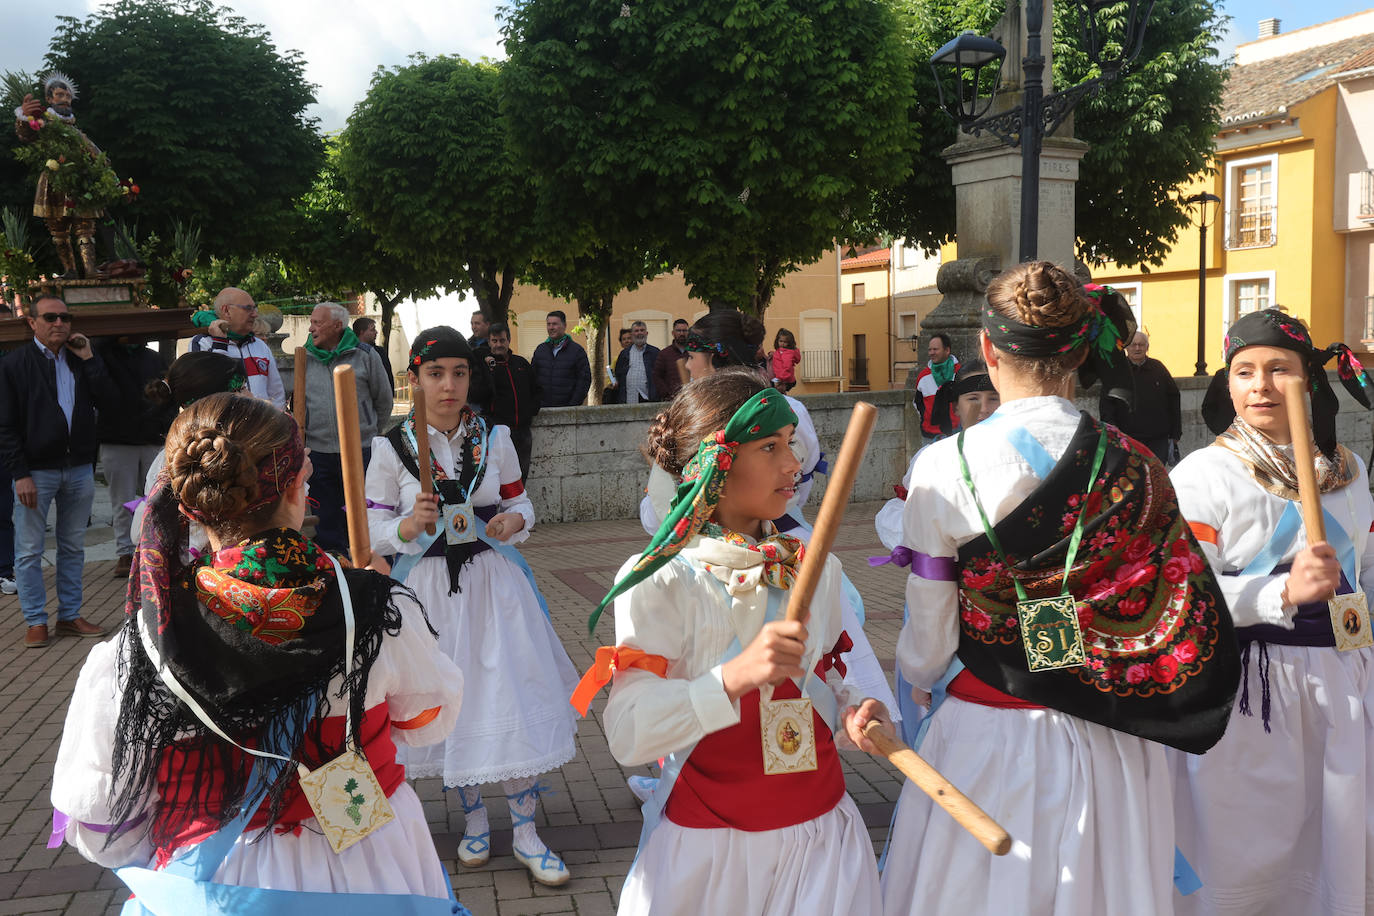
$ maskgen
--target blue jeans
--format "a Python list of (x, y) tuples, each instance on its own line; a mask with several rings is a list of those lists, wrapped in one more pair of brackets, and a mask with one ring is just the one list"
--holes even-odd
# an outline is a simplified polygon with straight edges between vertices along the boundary
[[(319, 520), (316, 530), (315, 542), (326, 550), (343, 553), (348, 553), (349, 545), (340, 454), (312, 451), (310, 455), (313, 467), (313, 472), (309, 482), (308, 496), (315, 502), (313, 509)], [(363, 453), (364, 468), (370, 462), (370, 448), (364, 448)]]
[(31, 475), (37, 491), (36, 509), (29, 509), (14, 498), (13, 516), (16, 544), (15, 563), (16, 581), (21, 605), (27, 626), (47, 624), (46, 593), (41, 566), (48, 509), (55, 499), (57, 507), (55, 529), (57, 547), (55, 573), (59, 620), (71, 620), (80, 616), (82, 604), (82, 577), (84, 562), (84, 538), (92, 507), (94, 491), (93, 465), (83, 465), (60, 470), (33, 470)]

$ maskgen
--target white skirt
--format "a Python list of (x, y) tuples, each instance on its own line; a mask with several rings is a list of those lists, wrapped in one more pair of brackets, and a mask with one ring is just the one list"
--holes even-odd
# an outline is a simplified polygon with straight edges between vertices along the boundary
[(459, 592), (449, 596), (449, 576), (444, 557), (422, 558), (405, 581), (415, 591), (439, 635), (440, 646), (464, 672), (465, 684), (462, 708), (453, 731), (443, 743), (421, 748), (398, 747), (398, 759), (406, 766), (408, 778), (442, 777), (445, 786), (466, 786), (535, 776), (560, 767), (575, 755), (577, 713), (568, 701), (579, 677), (522, 571), (493, 550), (476, 555), (463, 569)]
[(312, 819), (305, 821), (298, 836), (291, 833), (277, 834), (270, 830), (259, 840), (260, 830), (248, 831), (238, 839), (213, 879), (218, 883), (268, 889), (347, 894), (409, 894), (447, 899), (450, 893), (448, 877), (436, 852), (421, 804), (410, 785), (402, 783), (389, 799), (397, 819), (337, 855)]
[(784, 828), (756, 832), (725, 828), (686, 828), (664, 818), (654, 829), (627, 876), (620, 898), (618, 916), (699, 916), (703, 914), (747, 914), (753, 916), (868, 916), (882, 911), (873, 848), (859, 811), (847, 793), (832, 810), (807, 822)]
[(921, 749), (926, 760), (1011, 833), (1014, 845), (1007, 856), (993, 856), (912, 783), (905, 784), (899, 800), (882, 878), (884, 912), (892, 916), (915, 914), (1078, 916), (1168, 916), (1173, 910), (1174, 841), (1171, 780), (1164, 746), (1053, 710), (996, 709), (949, 697), (935, 715)]
[(1266, 914), (1296, 916), (1336, 914), (1358, 916), (1374, 912), (1374, 649), (1340, 652), (1335, 649), (1268, 645), (1272, 731), (1263, 731), (1261, 665), (1257, 644), (1251, 646), (1247, 673), (1251, 717), (1233, 711), (1225, 736), (1202, 757), (1170, 752), (1176, 768), (1177, 843), (1202, 880), (1204, 888), (1176, 903), (1179, 914)]

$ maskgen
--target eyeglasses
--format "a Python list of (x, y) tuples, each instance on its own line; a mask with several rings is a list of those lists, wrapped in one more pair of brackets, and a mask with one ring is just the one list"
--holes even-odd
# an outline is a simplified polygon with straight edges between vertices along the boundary
[(228, 306), (231, 308), (236, 308), (255, 312), (259, 310), (256, 304), (246, 304), (232, 303)]
[(63, 322), (70, 323), (72, 319), (71, 313), (42, 313), (39, 317), (49, 324)]

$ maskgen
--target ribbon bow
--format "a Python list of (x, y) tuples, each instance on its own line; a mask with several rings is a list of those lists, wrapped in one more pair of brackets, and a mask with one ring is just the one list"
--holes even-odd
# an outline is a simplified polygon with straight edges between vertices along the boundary
[(635, 648), (620, 646), (615, 647), (603, 646), (597, 649), (593, 664), (583, 675), (570, 698), (570, 702), (582, 716), (586, 716), (592, 700), (599, 691), (612, 680), (615, 672), (629, 668), (640, 668), (661, 677), (666, 677), (668, 662), (664, 657), (647, 653)]
[(889, 563), (902, 567), (910, 567), (913, 560), (913, 550), (903, 545), (896, 545), (888, 556), (876, 556), (868, 558), (869, 566), (875, 568)]
[(847, 676), (847, 666), (840, 656), (853, 650), (853, 643), (847, 632), (843, 630), (831, 651), (823, 655), (819, 661), (817, 668), (818, 672), (823, 678), (826, 671), (833, 669), (838, 672), (841, 678)]

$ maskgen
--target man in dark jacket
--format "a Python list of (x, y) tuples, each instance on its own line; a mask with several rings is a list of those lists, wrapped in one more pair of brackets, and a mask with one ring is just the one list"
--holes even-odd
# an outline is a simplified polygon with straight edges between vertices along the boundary
[(614, 371), (616, 382), (616, 403), (633, 404), (658, 400), (654, 375), (654, 368), (660, 351), (647, 343), (647, 325), (642, 321), (635, 321), (630, 325), (631, 345), (623, 350), (619, 356)]
[(97, 421), (100, 461), (108, 486), (117, 553), (114, 577), (128, 577), (135, 545), (130, 529), (133, 514), (125, 505), (145, 495), (145, 481), (149, 469), (161, 450), (165, 434), (175, 416), (175, 407), (155, 405), (143, 396), (146, 385), (163, 375), (165, 368), (161, 356), (140, 341), (130, 343), (128, 338), (103, 341), (97, 351), (113, 383), (118, 399), (115, 409), (100, 409)]
[(685, 383), (685, 373), (682, 361), (686, 359), (686, 344), (689, 328), (688, 322), (684, 319), (677, 319), (672, 325), (672, 342), (660, 352), (654, 366), (654, 386), (659, 399), (670, 401)]
[(492, 391), (491, 406), (486, 415), (492, 423), (508, 426), (516, 450), (523, 478), (528, 477), (532, 442), (531, 425), (541, 406), (541, 394), (539, 385), (530, 363), (522, 357), (511, 352), (509, 327), (504, 322), (493, 322), (489, 327), (486, 345), (475, 351), (475, 356), (485, 360)]
[(0, 362), (0, 456), (14, 480), (15, 569), (21, 607), (27, 624), (25, 647), (43, 648), (49, 639), (42, 565), (46, 518), (51, 502), (57, 501), (55, 578), (58, 597), (57, 635), (100, 637), (105, 630), (81, 618), (84, 538), (94, 496), (93, 466), (97, 456), (96, 409), (117, 409), (118, 396), (104, 366), (84, 335), (72, 333), (71, 316), (64, 300), (46, 296), (34, 303), (27, 319), (35, 339), (16, 348)]
[(566, 314), (559, 309), (548, 313), (546, 320), (547, 340), (539, 345), (530, 361), (541, 392), (541, 407), (577, 406), (584, 402), (591, 385), (591, 370), (586, 351), (566, 334)]
[(1144, 332), (1137, 332), (1126, 349), (1131, 366), (1135, 389), (1134, 409), (1127, 411), (1121, 400), (1102, 396), (1100, 403), (1101, 420), (1115, 426), (1150, 449), (1162, 461), (1169, 462), (1172, 449), (1181, 437), (1181, 396), (1175, 381), (1163, 363), (1148, 356), (1149, 338)]

